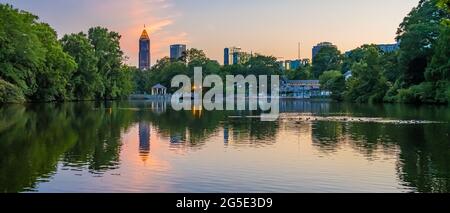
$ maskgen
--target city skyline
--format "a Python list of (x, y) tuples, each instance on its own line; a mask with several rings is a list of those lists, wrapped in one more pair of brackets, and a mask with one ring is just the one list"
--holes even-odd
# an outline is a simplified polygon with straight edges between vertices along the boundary
[[(105, 5), (103, 1), (91, 0), (69, 0), (65, 1), (49, 0), (44, 0), (37, 2), (31, 2), (23, 0), (0, 0), (1, 3), (8, 3), (20, 9), (29, 11), (40, 17), (41, 22), (46, 22), (55, 27), (60, 37), (65, 34), (85, 31), (92, 26), (103, 26), (122, 34), (121, 45), (126, 55), (130, 59), (125, 63), (138, 66), (138, 52), (137, 43), (145, 24), (152, 42), (151, 53), (151, 65), (164, 56), (169, 56), (169, 46), (173, 44), (186, 44), (191, 48), (203, 49), (211, 59), (223, 63), (224, 47), (236, 45), (250, 52), (276, 56), (281, 60), (298, 59), (298, 42), (301, 42), (301, 58), (311, 58), (311, 47), (323, 41), (329, 41), (336, 45), (342, 53), (367, 43), (395, 43), (395, 34), (398, 26), (408, 12), (416, 5), (419, 0), (394, 0), (368, 1), (346, 0), (339, 2), (326, 0), (318, 1), (307, 0), (303, 1), (286, 0), (282, 1), (273, 1), (265, 0), (261, 1), (249, 0), (241, 2), (219, 0), (212, 2), (201, 0), (194, 3), (177, 0), (148, 0), (144, 1), (132, 0), (127, 2), (115, 0), (110, 1)], [(72, 10), (64, 10), (68, 6)]]

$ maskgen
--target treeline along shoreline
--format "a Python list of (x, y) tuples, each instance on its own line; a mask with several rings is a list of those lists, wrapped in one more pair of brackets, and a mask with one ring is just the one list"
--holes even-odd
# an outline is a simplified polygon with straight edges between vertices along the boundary
[[(55, 30), (45, 23), (39, 22), (38, 17), (28, 12), (19, 10), (8, 4), (0, 4), (0, 103), (55, 102), (94, 100), (112, 100), (125, 98), (134, 93), (138, 94), (149, 93), (152, 86), (159, 83), (169, 88), (171, 79), (178, 74), (193, 76), (195, 67), (202, 67), (204, 76), (214, 74), (224, 77), (228, 75), (280, 75), (287, 79), (295, 80), (320, 79), (322, 88), (331, 91), (333, 100), (363, 103), (372, 102), (392, 102), (423, 104), (448, 104), (450, 100), (450, 0), (421, 0), (399, 26), (396, 39), (399, 43), (399, 49), (393, 52), (385, 53), (375, 45), (365, 45), (343, 54), (334, 46), (323, 47), (313, 59), (311, 63), (307, 63), (294, 70), (282, 70), (275, 57), (256, 54), (252, 55), (243, 55), (239, 64), (222, 66), (216, 61), (209, 59), (202, 50), (194, 49), (187, 50), (182, 58), (175, 60), (164, 57), (148, 70), (140, 70), (125, 63), (126, 57), (120, 47), (121, 34), (102, 27), (92, 27), (86, 32), (75, 33), (62, 36), (59, 40)], [(351, 76), (344, 75), (351, 72)]]

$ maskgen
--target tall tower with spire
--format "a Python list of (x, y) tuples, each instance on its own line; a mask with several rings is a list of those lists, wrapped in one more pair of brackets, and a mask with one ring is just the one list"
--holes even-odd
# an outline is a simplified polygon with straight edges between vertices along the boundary
[(144, 26), (144, 29), (140, 37), (139, 42), (139, 69), (143, 70), (148, 69), (151, 67), (151, 60), (150, 43), (150, 39), (148, 34), (145, 28), (145, 24)]

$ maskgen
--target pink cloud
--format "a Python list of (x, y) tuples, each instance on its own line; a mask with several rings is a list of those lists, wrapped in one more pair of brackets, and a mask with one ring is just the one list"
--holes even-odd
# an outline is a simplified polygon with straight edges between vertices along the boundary
[(126, 1), (120, 0), (114, 0), (99, 4), (90, 8), (100, 24), (107, 27), (112, 30), (117, 31), (122, 35), (121, 46), (129, 60), (125, 63), (132, 65), (136, 65), (138, 56), (138, 41), (145, 24), (151, 40), (151, 51), (153, 64), (158, 59), (168, 55), (169, 49), (169, 45), (173, 43), (188, 43), (187, 33), (170, 30), (169, 27), (175, 23), (176, 19), (180, 17), (180, 13), (174, 10), (173, 5), (169, 0), (130, 0)]

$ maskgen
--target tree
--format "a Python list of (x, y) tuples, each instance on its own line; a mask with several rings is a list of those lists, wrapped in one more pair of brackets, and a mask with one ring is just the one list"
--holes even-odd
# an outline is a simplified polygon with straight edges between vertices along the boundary
[(134, 91), (133, 89), (133, 91), (139, 94), (149, 93), (152, 90), (148, 90), (148, 86), (146, 85), (150, 85), (150, 80), (151, 70), (141, 70), (137, 68), (135, 68), (133, 72)]
[(327, 46), (321, 48), (317, 55), (313, 58), (313, 62), (312, 73), (313, 78), (319, 78), (322, 73), (329, 70), (341, 70), (342, 58), (340, 51), (334, 46)]
[(277, 61), (276, 57), (271, 56), (267, 56), (256, 54), (256, 55), (250, 58), (247, 63), (243, 65), (248, 69), (247, 75), (251, 75), (250, 74), (258, 76), (259, 75), (280, 75), (281, 73), (281, 69), (278, 62)]
[(70, 92), (67, 91), (67, 87), (70, 77), (76, 66), (72, 58), (64, 52), (57, 40), (56, 32), (47, 24), (38, 22), (38, 17), (27, 12), (14, 9), (9, 5), (0, 4), (0, 77), (4, 80), (19, 88), (28, 100), (41, 101), (63, 101), (70, 97)]
[[(435, 91), (436, 89), (434, 100), (439, 103), (450, 103), (450, 50), (449, 46), (450, 42), (450, 23), (449, 19), (444, 19), (441, 24), (440, 34), (437, 42), (436, 42), (434, 55), (432, 56), (430, 64), (427, 68), (425, 73), (425, 77), (426, 81), (434, 83)], [(440, 0), (437, 5), (448, 13), (449, 15), (450, 11), (450, 0)]]
[(291, 80), (306, 80), (311, 79), (312, 76), (311, 71), (312, 73), (312, 68), (308, 63), (307, 65), (298, 67), (297, 69), (288, 71), (287, 74), (287, 78)]
[(157, 60), (156, 64), (152, 66), (151, 70), (156, 71), (161, 70), (166, 66), (170, 64), (172, 62), (170, 58), (166, 56), (167, 57), (160, 58), (162, 59)]
[[(185, 64), (181, 62), (173, 62), (164, 67), (164, 68), (153, 73), (151, 74), (154, 74), (151, 78), (149, 87), (151, 87), (156, 84), (159, 83), (167, 87), (168, 88), (171, 88), (171, 82), (173, 78), (174, 77), (178, 75), (184, 75), (188, 74), (187, 68)], [(177, 89), (171, 90), (173, 89), (168, 89), (171, 91), (169, 92), (173, 92)], [(187, 75), (192, 78), (194, 76), (192, 75)], [(147, 91), (150, 91), (150, 89), (151, 88), (147, 88)]]
[(95, 95), (104, 91), (104, 87), (100, 73), (98, 71), (97, 62), (98, 64), (98, 59), (95, 54), (95, 50), (88, 39), (86, 34), (81, 32), (77, 34), (65, 35), (60, 41), (63, 47), (64, 51), (73, 57), (78, 65), (77, 70), (73, 74), (70, 81), (70, 89), (72, 92), (75, 100), (91, 100), (95, 99)]
[[(105, 28), (98, 27), (90, 29), (88, 37), (82, 33), (63, 36), (63, 40), (57, 41), (57, 32), (47, 24), (38, 22), (38, 17), (27, 12), (18, 10), (9, 5), (0, 4), (0, 77), (2, 81), (1, 102), (14, 100), (33, 101), (57, 101), (95, 99), (115, 99), (128, 95), (133, 88), (132, 73), (129, 68), (123, 65), (123, 53), (120, 48), (120, 35)], [(12, 95), (6, 98), (5, 95)]]
[(323, 73), (320, 77), (320, 83), (322, 88), (331, 92), (331, 97), (335, 100), (341, 101), (343, 98), (343, 93), (345, 89), (345, 80), (344, 75), (340, 72), (342, 71), (330, 70), (332, 71), (327, 71)]
[(195, 49), (196, 48), (191, 48), (186, 51), (186, 59), (187, 63), (194, 66), (197, 65), (202, 65), (206, 63), (209, 60), (203, 50)]
[(368, 46), (361, 49), (363, 52), (363, 56), (361, 61), (354, 64), (351, 69), (352, 71), (352, 77), (347, 81), (346, 85), (347, 89), (345, 93), (346, 98), (351, 101), (363, 103), (366, 102), (381, 102), (386, 93), (388, 89), (387, 79), (383, 75), (383, 68), (381, 64), (381, 58), (380, 51), (376, 48), (372, 46)]
[(20, 103), (25, 102), (25, 97), (21, 89), (14, 85), (1, 79), (0, 80), (0, 103)]
[(63, 51), (63, 49), (57, 39), (56, 31), (55, 31), (47, 24), (41, 23), (35, 25), (36, 32), (45, 50), (44, 56), (46, 60), (39, 68), (36, 73), (36, 82), (38, 86), (35, 93), (30, 98), (36, 101), (63, 101), (71, 98), (71, 92), (67, 90), (71, 75), (77, 66), (73, 58)]
[(127, 97), (129, 95), (135, 90), (136, 86), (136, 85), (133, 78), (134, 74), (138, 69), (135, 67), (130, 66), (126, 65), (122, 65), (117, 77), (117, 85), (116, 85), (119, 89), (120, 91), (118, 95), (119, 98), (123, 97)]
[(437, 7), (437, 0), (421, 0), (418, 6), (412, 10), (400, 25), (397, 34), (397, 40), (400, 41), (399, 62), (400, 69), (402, 70), (403, 76), (404, 86), (408, 87), (409, 86), (419, 84), (425, 80), (424, 73), (433, 54), (434, 50), (434, 45), (439, 37), (440, 27), (440, 23), (443, 17), (449, 17), (445, 12)]
[(394, 51), (396, 52), (382, 53), (381, 58), (381, 63), (383, 67), (383, 74), (384, 76), (388, 81), (391, 85), (395, 84), (397, 80), (401, 77), (401, 73), (398, 64), (398, 51)]
[(378, 49), (378, 48), (379, 47), (374, 44), (369, 44), (371, 45), (365, 44), (367, 45), (362, 45), (362, 46), (350, 51), (344, 55), (346, 56), (343, 57), (342, 72), (343, 73), (350, 71), (354, 63), (360, 62), (364, 59), (365, 55), (367, 49), (372, 47)]
[(16, 86), (22, 91), (25, 96), (32, 95), (38, 87), (35, 80), (35, 73), (39, 67), (44, 63), (45, 59), (44, 55), (45, 51), (45, 48), (43, 48), (38, 36), (35, 32), (33, 25), (37, 24), (38, 17), (27, 12), (18, 10), (9, 5), (0, 4), (0, 77), (4, 80)]
[(104, 83), (104, 91), (99, 91), (96, 96), (100, 98), (110, 99), (114, 99), (119, 98), (127, 94), (119, 87), (123, 83), (119, 81), (122, 80), (122, 67), (123, 53), (120, 47), (120, 39), (121, 37), (118, 33), (110, 31), (108, 29), (100, 27), (96, 27), (89, 29), (88, 37), (95, 50), (95, 54), (98, 59), (97, 67), (100, 74)]
[(427, 70), (425, 74), (426, 80), (431, 81), (450, 80), (450, 50), (449, 46), (450, 38), (450, 27), (443, 26), (441, 32), (440, 37), (436, 45), (436, 50), (431, 60), (430, 65)]

